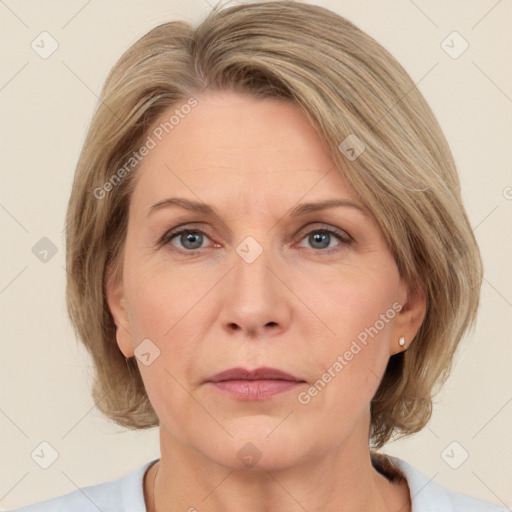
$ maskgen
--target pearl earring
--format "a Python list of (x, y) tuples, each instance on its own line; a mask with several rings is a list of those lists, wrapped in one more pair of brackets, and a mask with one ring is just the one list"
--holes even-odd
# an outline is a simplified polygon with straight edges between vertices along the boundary
[(404, 347), (405, 345), (405, 340), (404, 336), (401, 336), (398, 341), (398, 342), (401, 347)]

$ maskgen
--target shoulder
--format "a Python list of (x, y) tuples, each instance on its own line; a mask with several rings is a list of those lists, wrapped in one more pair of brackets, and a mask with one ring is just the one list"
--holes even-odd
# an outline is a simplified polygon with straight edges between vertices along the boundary
[(508, 512), (506, 507), (493, 504), (483, 501), (469, 495), (450, 490), (434, 482), (419, 471), (400, 458), (387, 455), (391, 461), (400, 471), (407, 481), (410, 490), (412, 506), (412, 512)]
[(146, 512), (143, 489), (143, 478), (146, 470), (158, 460), (154, 460), (115, 480), (84, 487), (63, 495), (13, 510), (7, 512), (96, 512), (100, 510), (106, 512)]

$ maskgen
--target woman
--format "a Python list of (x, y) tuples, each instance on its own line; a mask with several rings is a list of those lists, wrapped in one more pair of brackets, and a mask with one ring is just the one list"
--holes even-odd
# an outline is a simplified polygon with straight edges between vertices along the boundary
[(114, 482), (106, 482), (18, 510), (129, 511), (373, 511), (497, 511), (506, 509), (440, 487), (401, 459), (377, 452), (388, 440), (420, 431), (430, 419), (433, 390), (446, 380), (457, 344), (476, 317), (482, 273), (480, 255), (461, 200), (459, 181), (449, 148), (429, 107), (402, 67), (376, 42), (345, 19), (325, 9), (298, 2), (277, 1), (215, 9), (196, 29), (182, 22), (167, 23), (150, 31), (123, 55), (107, 79), (78, 164), (67, 216), (68, 309), (79, 336), (95, 360), (96, 376), (93, 398), (102, 412), (121, 426), (137, 429), (159, 426), (161, 457)]

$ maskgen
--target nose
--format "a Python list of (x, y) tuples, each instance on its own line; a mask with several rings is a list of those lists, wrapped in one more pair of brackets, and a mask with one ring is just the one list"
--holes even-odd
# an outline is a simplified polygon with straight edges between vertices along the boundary
[(292, 294), (287, 286), (287, 274), (282, 265), (278, 265), (270, 253), (270, 249), (265, 249), (254, 261), (250, 262), (236, 252), (233, 259), (234, 265), (225, 283), (224, 292), (224, 298), (219, 319), (224, 330), (230, 335), (238, 333), (244, 336), (256, 339), (275, 336), (287, 330), (290, 322), (292, 305), (290, 297)]

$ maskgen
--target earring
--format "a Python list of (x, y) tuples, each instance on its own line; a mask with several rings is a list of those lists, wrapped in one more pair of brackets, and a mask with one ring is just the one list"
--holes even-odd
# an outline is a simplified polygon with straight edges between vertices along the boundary
[(405, 345), (405, 340), (404, 336), (401, 336), (398, 341), (398, 342), (401, 347), (404, 347)]

